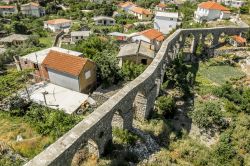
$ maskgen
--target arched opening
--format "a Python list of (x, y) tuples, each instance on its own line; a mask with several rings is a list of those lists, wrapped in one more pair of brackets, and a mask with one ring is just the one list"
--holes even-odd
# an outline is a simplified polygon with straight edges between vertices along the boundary
[(193, 34), (189, 34), (185, 39), (184, 41), (183, 50), (184, 53), (192, 53), (191, 50), (193, 43), (194, 39), (194, 35)]
[(94, 165), (96, 164), (99, 157), (99, 149), (97, 144), (94, 140), (90, 139), (88, 141), (84, 143), (81, 149), (77, 150), (77, 151), (74, 156), (71, 163), (71, 166), (88, 165)]
[(219, 46), (224, 46), (226, 44), (228, 37), (224, 32), (220, 34), (219, 39), (219, 44), (218, 42)]
[(210, 34), (206, 35), (204, 42), (204, 45), (208, 48), (212, 47), (213, 43), (214, 37), (212, 33), (208, 33)]
[(123, 129), (124, 127), (124, 120), (122, 116), (121, 115), (121, 111), (116, 111), (113, 116), (111, 124), (112, 126), (112, 128), (118, 128)]
[(142, 92), (138, 92), (136, 96), (133, 104), (134, 112), (134, 118), (141, 120), (145, 119), (149, 114), (148, 108), (147, 105), (147, 99), (143, 93)]

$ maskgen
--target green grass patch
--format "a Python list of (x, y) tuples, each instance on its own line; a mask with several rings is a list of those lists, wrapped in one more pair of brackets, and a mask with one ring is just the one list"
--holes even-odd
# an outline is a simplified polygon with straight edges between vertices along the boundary
[(227, 82), (228, 81), (234, 80), (238, 80), (244, 77), (245, 75), (245, 73), (241, 71), (235, 67), (234, 67), (227, 65), (222, 65), (220, 66), (209, 66), (201, 67), (199, 71), (199, 74), (210, 80), (215, 83), (221, 85)]
[(52, 47), (54, 40), (55, 39), (51, 36), (47, 36), (49, 37), (40, 37), (39, 40), (40, 43), (45, 45), (46, 48)]

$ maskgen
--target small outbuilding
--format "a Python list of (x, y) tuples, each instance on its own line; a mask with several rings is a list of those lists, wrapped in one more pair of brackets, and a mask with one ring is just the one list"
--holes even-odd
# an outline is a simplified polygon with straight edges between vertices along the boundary
[(71, 35), (71, 43), (73, 44), (80, 40), (86, 39), (90, 36), (91, 32), (92, 31), (72, 31), (70, 37)]
[(247, 40), (241, 36), (239, 35), (235, 35), (231, 37), (230, 36), (229, 43), (235, 47), (241, 47), (246, 46), (247, 42)]
[(111, 17), (103, 16), (96, 16), (98, 17), (94, 17), (93, 20), (95, 21), (95, 25), (99, 25), (110, 26), (115, 25), (115, 19)]

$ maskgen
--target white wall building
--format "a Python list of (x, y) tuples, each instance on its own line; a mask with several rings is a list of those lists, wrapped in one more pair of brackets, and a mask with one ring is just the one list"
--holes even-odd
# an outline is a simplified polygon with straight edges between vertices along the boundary
[(21, 5), (21, 12), (23, 15), (27, 15), (36, 17), (40, 17), (45, 15), (45, 9), (38, 4), (36, 3), (31, 2), (31, 3)]
[(111, 18), (113, 17), (101, 16), (97, 16), (99, 17), (94, 17), (93, 20), (95, 21), (95, 25), (101, 25), (110, 26), (115, 25), (115, 19)]
[(231, 10), (215, 2), (209, 1), (206, 2), (203, 2), (199, 4), (197, 9), (194, 14), (194, 20), (198, 22), (209, 21), (215, 20), (218, 19), (229, 19), (231, 15), (230, 11)]
[(154, 29), (156, 29), (164, 34), (168, 34), (171, 30), (175, 29), (180, 23), (179, 21), (178, 23), (179, 14), (177, 13), (161, 12), (156, 12), (154, 20)]
[(150, 10), (139, 7), (131, 7), (128, 12), (133, 15), (135, 16), (140, 20), (151, 20), (153, 16), (153, 14)]
[(45, 29), (49, 29), (54, 32), (59, 31), (68, 31), (70, 28), (72, 21), (67, 19), (56, 19), (52, 20), (44, 21), (44, 27)]
[(16, 6), (0, 6), (0, 15), (5, 16), (15, 14), (19, 13), (18, 12)]
[(222, 4), (223, 3), (227, 6), (238, 8), (242, 7), (245, 3), (245, 0), (222, 0)]

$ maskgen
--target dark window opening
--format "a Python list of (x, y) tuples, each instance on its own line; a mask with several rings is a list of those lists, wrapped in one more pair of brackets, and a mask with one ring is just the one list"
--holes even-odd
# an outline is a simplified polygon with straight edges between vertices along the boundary
[(141, 63), (145, 65), (147, 65), (147, 59), (141, 59)]

